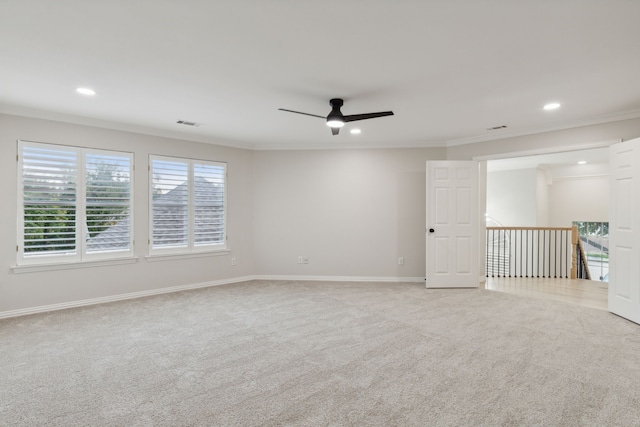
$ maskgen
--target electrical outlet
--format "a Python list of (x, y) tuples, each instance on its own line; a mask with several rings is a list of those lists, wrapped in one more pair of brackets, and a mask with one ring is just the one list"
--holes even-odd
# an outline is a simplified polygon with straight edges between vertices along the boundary
[(237, 265), (237, 261), (236, 257), (232, 257), (231, 260), (231, 264), (232, 266), (236, 266)]
[(309, 257), (305, 257), (307, 256), (303, 257), (303, 264), (308, 264), (309, 262)]
[(399, 257), (398, 260), (398, 265), (404, 265), (404, 257)]

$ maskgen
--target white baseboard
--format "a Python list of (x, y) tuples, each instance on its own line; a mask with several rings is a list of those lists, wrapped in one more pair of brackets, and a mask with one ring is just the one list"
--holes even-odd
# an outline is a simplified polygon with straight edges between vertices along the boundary
[(320, 276), (298, 275), (258, 275), (251, 277), (255, 280), (272, 280), (295, 281), (334, 281), (357, 282), (375, 282), (414, 283), (424, 283), (426, 277), (385, 277), (375, 276), (371, 277), (367, 276)]
[(311, 276), (281, 275), (252, 275), (184, 285), (170, 287), (115, 295), (48, 305), (27, 308), (0, 312), (0, 319), (15, 317), (46, 312), (119, 301), (188, 290), (255, 280), (309, 281), (337, 281), (360, 282), (400, 282), (424, 283), (424, 277), (377, 277), (355, 276)]
[(0, 312), (0, 319), (60, 310), (71, 308), (100, 304), (124, 300), (133, 299), (156, 295), (208, 287), (235, 283), (253, 280), (254, 276), (239, 277), (192, 284), (183, 285), (157, 289), (96, 298), (68, 302), (27, 308), (15, 310)]

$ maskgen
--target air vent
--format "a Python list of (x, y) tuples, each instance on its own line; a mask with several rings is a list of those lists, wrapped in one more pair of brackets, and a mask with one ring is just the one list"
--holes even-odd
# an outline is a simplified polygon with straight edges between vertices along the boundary
[(183, 120), (179, 120), (175, 123), (187, 126), (196, 127), (200, 126), (200, 124), (196, 122), (194, 122)]
[(508, 127), (505, 125), (499, 125), (501, 126), (496, 126), (488, 128), (486, 129), (490, 131), (505, 129)]

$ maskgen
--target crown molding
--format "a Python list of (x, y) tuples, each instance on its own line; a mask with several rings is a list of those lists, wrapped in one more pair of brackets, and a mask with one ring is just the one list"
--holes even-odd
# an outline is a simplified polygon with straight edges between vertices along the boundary
[(216, 139), (209, 137), (191, 134), (184, 132), (168, 130), (110, 121), (91, 118), (80, 116), (22, 107), (4, 104), (0, 104), (0, 113), (10, 115), (40, 119), (107, 129), (167, 138), (193, 142), (203, 143), (221, 146), (251, 150), (254, 149), (254, 145), (236, 141)]
[(633, 119), (640, 118), (640, 109), (619, 113), (599, 116), (590, 119), (573, 121), (553, 126), (533, 128), (496, 133), (453, 140), (447, 142), (445, 146), (449, 147), (472, 144), (482, 142), (504, 139), (515, 137), (531, 135), (542, 133), (575, 128), (606, 123)]
[(308, 144), (302, 145), (295, 143), (277, 143), (255, 144), (252, 150), (259, 151), (293, 151), (316, 150), (349, 150), (388, 149), (424, 148), (446, 148), (445, 142), (411, 142), (400, 145), (396, 143), (369, 144), (365, 143), (342, 143), (336, 144), (332, 143)]
[(434, 141), (412, 141), (399, 144), (395, 142), (387, 142), (373, 145), (365, 143), (327, 144), (273, 143), (256, 144), (228, 139), (220, 139), (183, 132), (109, 121), (6, 104), (0, 103), (0, 113), (10, 115), (34, 118), (128, 132), (193, 142), (203, 143), (234, 148), (258, 151), (297, 150), (338, 150), (361, 149), (424, 148), (444, 148), (529, 135), (626, 120), (640, 118), (640, 109), (619, 113), (600, 116), (585, 120), (578, 120), (553, 126), (525, 129), (480, 135), (446, 141), (442, 140)]
[(622, 139), (613, 139), (611, 140), (595, 141), (595, 142), (573, 145), (566, 145), (551, 147), (543, 147), (534, 149), (508, 152), (503, 152), (478, 156), (474, 156), (472, 160), (481, 161), (496, 160), (530, 156), (550, 154), (575, 151), (585, 150), (608, 147), (613, 144), (622, 142)]

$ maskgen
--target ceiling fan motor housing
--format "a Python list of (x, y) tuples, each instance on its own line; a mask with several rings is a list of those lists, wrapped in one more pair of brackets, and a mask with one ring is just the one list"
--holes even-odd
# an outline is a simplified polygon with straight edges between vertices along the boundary
[(343, 99), (335, 98), (330, 100), (330, 106), (333, 108), (327, 117), (327, 124), (331, 127), (342, 127), (344, 124), (344, 117), (340, 110), (343, 105)]

